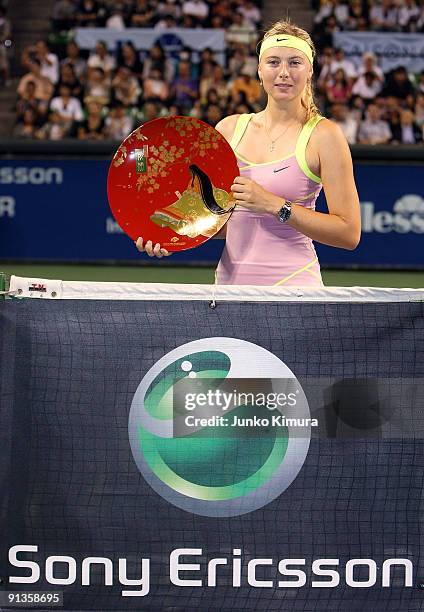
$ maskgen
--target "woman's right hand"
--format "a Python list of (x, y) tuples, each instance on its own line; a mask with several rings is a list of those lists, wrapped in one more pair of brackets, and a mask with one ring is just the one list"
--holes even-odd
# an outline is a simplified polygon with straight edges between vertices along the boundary
[(143, 244), (143, 238), (139, 237), (135, 242), (136, 248), (141, 252), (146, 252), (149, 257), (155, 257), (161, 258), (164, 256), (168, 256), (173, 255), (165, 249), (161, 247), (159, 243), (155, 243), (154, 247), (152, 241), (150, 240)]

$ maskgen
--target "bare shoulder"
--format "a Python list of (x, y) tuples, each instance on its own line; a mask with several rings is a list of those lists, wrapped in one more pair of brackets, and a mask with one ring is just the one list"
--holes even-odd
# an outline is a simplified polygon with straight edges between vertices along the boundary
[(220, 121), (218, 123), (215, 127), (216, 130), (222, 134), (227, 141), (230, 141), (234, 133), (237, 121), (241, 114), (233, 114), (235, 115), (230, 115), (226, 117)]
[(322, 146), (329, 147), (327, 146), (336, 147), (341, 146), (345, 147), (348, 146), (346, 139), (340, 127), (334, 122), (328, 119), (324, 118), (317, 125), (312, 133), (311, 138), (320, 149)]

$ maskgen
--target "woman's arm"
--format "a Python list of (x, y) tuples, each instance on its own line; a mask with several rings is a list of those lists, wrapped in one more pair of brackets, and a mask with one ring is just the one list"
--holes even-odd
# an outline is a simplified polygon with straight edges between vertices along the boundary
[[(226, 117), (219, 122), (214, 128), (229, 142), (231, 141), (239, 115), (238, 114)], [(227, 225), (225, 224), (217, 234), (213, 236), (213, 239), (225, 239), (226, 237)]]
[(230, 115), (224, 118), (216, 124), (215, 129), (230, 143), (231, 140), (234, 133), (238, 117), (241, 115), (235, 113), (234, 115)]
[(329, 214), (321, 213), (307, 209), (302, 206), (294, 204), (292, 208), (292, 214), (288, 223), (293, 227), (314, 240), (332, 246), (350, 249), (354, 249), (359, 244), (361, 229), (360, 208), (358, 196), (353, 174), (353, 168), (351, 156), (347, 141), (341, 130), (335, 123), (323, 120), (316, 128), (316, 139), (320, 163), (320, 172)]
[(225, 239), (226, 237), (226, 232), (227, 228), (226, 223), (213, 237), (212, 235), (212, 239)]

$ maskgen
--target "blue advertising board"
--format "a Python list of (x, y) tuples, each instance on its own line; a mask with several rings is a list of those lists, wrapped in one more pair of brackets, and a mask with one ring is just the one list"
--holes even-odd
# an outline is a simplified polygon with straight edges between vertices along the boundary
[[(108, 204), (106, 190), (106, 178), (109, 163), (107, 159), (52, 160), (1, 160), (0, 165), (0, 260), (37, 260), (95, 262), (110, 261), (127, 262), (140, 260), (141, 256), (130, 239), (124, 235), (112, 217)], [(355, 175), (361, 202), (362, 218), (362, 239), (357, 249), (352, 251), (317, 245), (318, 254), (323, 265), (338, 266), (401, 266), (408, 267), (423, 266), (424, 203), (423, 166), (419, 164), (362, 162), (355, 164)], [(200, 247), (173, 256), (172, 262), (215, 263), (218, 259), (224, 243), (220, 240), (213, 240)], [(325, 210), (325, 200), (321, 195), (318, 206), (319, 210)]]

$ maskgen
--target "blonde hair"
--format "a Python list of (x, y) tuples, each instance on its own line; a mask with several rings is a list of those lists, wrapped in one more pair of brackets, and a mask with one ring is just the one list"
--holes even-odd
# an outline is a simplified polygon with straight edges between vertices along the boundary
[[(283, 34), (295, 36), (305, 41), (311, 48), (314, 57), (316, 52), (314, 44), (310, 36), (307, 31), (297, 26), (288, 19), (276, 22), (266, 31), (262, 39), (257, 46), (257, 51), (264, 40), (270, 36)], [(320, 114), (314, 99), (313, 89), (311, 80), (308, 81), (302, 94), (301, 102), (307, 113), (307, 120)]]

